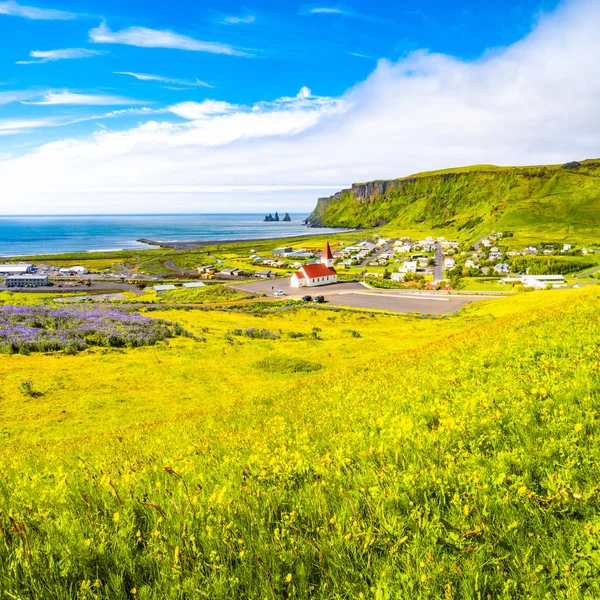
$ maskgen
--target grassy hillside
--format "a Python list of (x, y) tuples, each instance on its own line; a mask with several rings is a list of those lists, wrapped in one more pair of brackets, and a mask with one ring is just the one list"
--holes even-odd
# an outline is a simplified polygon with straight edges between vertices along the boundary
[(321, 226), (360, 227), (365, 228), (384, 225), (386, 230), (448, 233), (466, 239), (475, 239), (493, 230), (512, 231), (519, 237), (554, 240), (600, 241), (600, 161), (589, 160), (572, 169), (561, 166), (499, 167), (485, 165), (425, 173), (390, 181), (380, 181), (358, 184), (329, 199), (321, 199), (308, 220)]
[[(597, 598), (600, 594), (599, 448), (596, 440), (599, 379), (600, 291), (592, 289), (525, 294), (474, 305), (451, 318), (429, 319), (306, 308), (264, 315), (172, 310), (147, 313), (179, 323), (196, 336), (138, 349), (92, 349), (74, 356), (58, 353), (4, 356), (0, 361), (0, 596), (10, 598), (146, 599), (191, 598)], [(262, 327), (276, 335), (267, 340), (233, 332)], [(22, 393), (22, 380), (32, 380), (35, 394)]]

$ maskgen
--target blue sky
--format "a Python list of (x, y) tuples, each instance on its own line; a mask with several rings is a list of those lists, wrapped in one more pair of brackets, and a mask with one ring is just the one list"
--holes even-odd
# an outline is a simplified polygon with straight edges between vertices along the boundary
[[(0, 91), (37, 92), (68, 90), (80, 94), (96, 95), (84, 106), (69, 103), (69, 97), (55, 105), (12, 103), (0, 107), (2, 118), (37, 120), (60, 116), (68, 121), (134, 107), (158, 108), (185, 101), (209, 98), (239, 104), (249, 104), (295, 94), (304, 85), (321, 96), (337, 96), (372, 72), (377, 58), (395, 59), (421, 48), (465, 58), (474, 58), (490, 48), (508, 45), (526, 35), (540, 14), (553, 8), (554, 2), (535, 0), (481, 2), (470, 0), (454, 3), (445, 1), (403, 2), (304, 3), (261, 1), (245, 4), (226, 2), (171, 2), (166, 10), (165, 0), (84, 2), (59, 0), (30, 6), (0, 1), (8, 14), (0, 15), (0, 54), (2, 81)], [(167, 48), (147, 48), (124, 44), (93, 42), (94, 31), (102, 24), (113, 33), (137, 27), (158, 31), (168, 30), (195, 40), (215, 42), (243, 56), (215, 53), (223, 50), (193, 51)], [(76, 135), (93, 130), (107, 118), (61, 126), (60, 133), (54, 128), (34, 128), (2, 139), (3, 148), (19, 152), (57, 136)], [(54, 58), (56, 54), (35, 59), (29, 53), (68, 50), (81, 58)], [(109, 126), (129, 126), (138, 116), (110, 117)], [(123, 73), (162, 77), (166, 81), (141, 79)], [(33, 96), (22, 102), (42, 102), (45, 98)], [(40, 9), (28, 19), (27, 8)], [(98, 111), (97, 105), (110, 106), (111, 110)], [(198, 79), (212, 87), (194, 84)]]
[[(284, 178), (285, 167), (315, 148), (335, 147), (336, 134), (358, 142), (361, 128), (378, 130), (377, 148), (387, 145), (386, 156), (398, 148), (388, 136), (390, 126), (425, 158), (429, 149), (417, 147), (425, 138), (433, 145), (440, 130), (437, 118), (460, 98), (461, 105), (439, 122), (479, 119), (481, 112), (489, 112), (483, 86), (495, 69), (505, 77), (506, 67), (517, 53), (525, 71), (530, 68), (549, 42), (557, 53), (569, 51), (564, 36), (575, 35), (579, 21), (593, 25), (598, 12), (591, 1), (521, 0), (399, 2), (369, 1), (301, 3), (260, 0), (241, 4), (236, 2), (90, 1), (64, 0), (30, 3), (0, 0), (0, 171), (27, 173), (40, 153), (51, 153), (56, 163), (48, 177), (48, 187), (82, 185), (87, 181), (110, 181), (110, 187), (99, 193), (109, 212), (129, 191), (152, 196), (154, 210), (163, 206), (156, 196), (180, 186), (181, 206), (190, 200), (184, 194), (198, 194), (200, 204), (219, 202), (220, 194), (249, 193), (228, 204), (231, 209), (258, 206), (260, 194), (289, 192), (290, 200), (308, 206), (316, 195), (365, 177), (405, 176), (409, 170), (509, 158), (508, 140), (503, 140), (501, 152), (472, 138), (463, 140), (458, 147), (426, 160), (398, 160), (395, 168), (367, 151), (359, 167), (360, 155), (344, 160), (334, 151)], [(117, 166), (101, 177), (97, 163), (120, 155), (120, 165), (131, 164), (119, 174)], [(400, 112), (422, 112), (424, 94), (433, 115), (401, 123)], [(537, 142), (530, 161), (541, 158), (541, 149), (559, 154), (558, 135), (549, 148), (546, 140)], [(512, 111), (528, 100), (530, 83), (511, 94)], [(202, 174), (189, 170), (194, 154), (198, 167), (220, 160)], [(511, 162), (527, 161), (521, 139)], [(69, 152), (77, 145), (78, 177), (68, 172), (75, 166)], [(536, 86), (551, 85), (552, 77), (541, 74)], [(465, 104), (463, 87), (468, 79), (472, 99)], [(505, 93), (496, 91), (487, 100), (493, 104)], [(515, 142), (524, 135), (521, 127), (512, 131)], [(449, 97), (437, 109), (440, 90)], [(147, 158), (152, 150), (156, 164)]]

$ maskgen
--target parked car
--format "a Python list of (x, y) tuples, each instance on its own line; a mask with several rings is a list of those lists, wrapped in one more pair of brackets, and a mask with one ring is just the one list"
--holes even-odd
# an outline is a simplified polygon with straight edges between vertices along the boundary
[(319, 295), (314, 298), (313, 302), (320, 303), (326, 302), (324, 296)]
[(284, 296), (286, 295), (284, 291), (282, 290), (277, 290), (274, 292), (274, 296), (279, 297)]
[(311, 302), (312, 300), (312, 296), (308, 295), (304, 295), (301, 300), (305, 302)]

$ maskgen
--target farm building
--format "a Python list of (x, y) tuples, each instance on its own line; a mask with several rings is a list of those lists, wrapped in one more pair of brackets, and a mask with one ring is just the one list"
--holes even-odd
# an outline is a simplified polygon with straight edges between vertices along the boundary
[(334, 259), (328, 242), (327, 242), (322, 255), (320, 263), (305, 265), (300, 268), (291, 278), (291, 287), (313, 287), (331, 284), (337, 282), (337, 275), (336, 271), (333, 267), (334, 263)]

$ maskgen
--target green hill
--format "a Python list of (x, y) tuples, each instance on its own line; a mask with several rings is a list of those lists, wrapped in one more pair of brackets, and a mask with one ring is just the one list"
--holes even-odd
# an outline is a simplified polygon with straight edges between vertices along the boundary
[(422, 173), (399, 179), (355, 184), (350, 188), (328, 198), (321, 198), (307, 221), (314, 226), (365, 228), (384, 226), (388, 230), (440, 232), (453, 234), (465, 239), (475, 239), (494, 230), (511, 231), (523, 238), (532, 237), (538, 239), (595, 241), (600, 239), (600, 160), (589, 160), (565, 165), (519, 167), (502, 167), (482, 165)]

